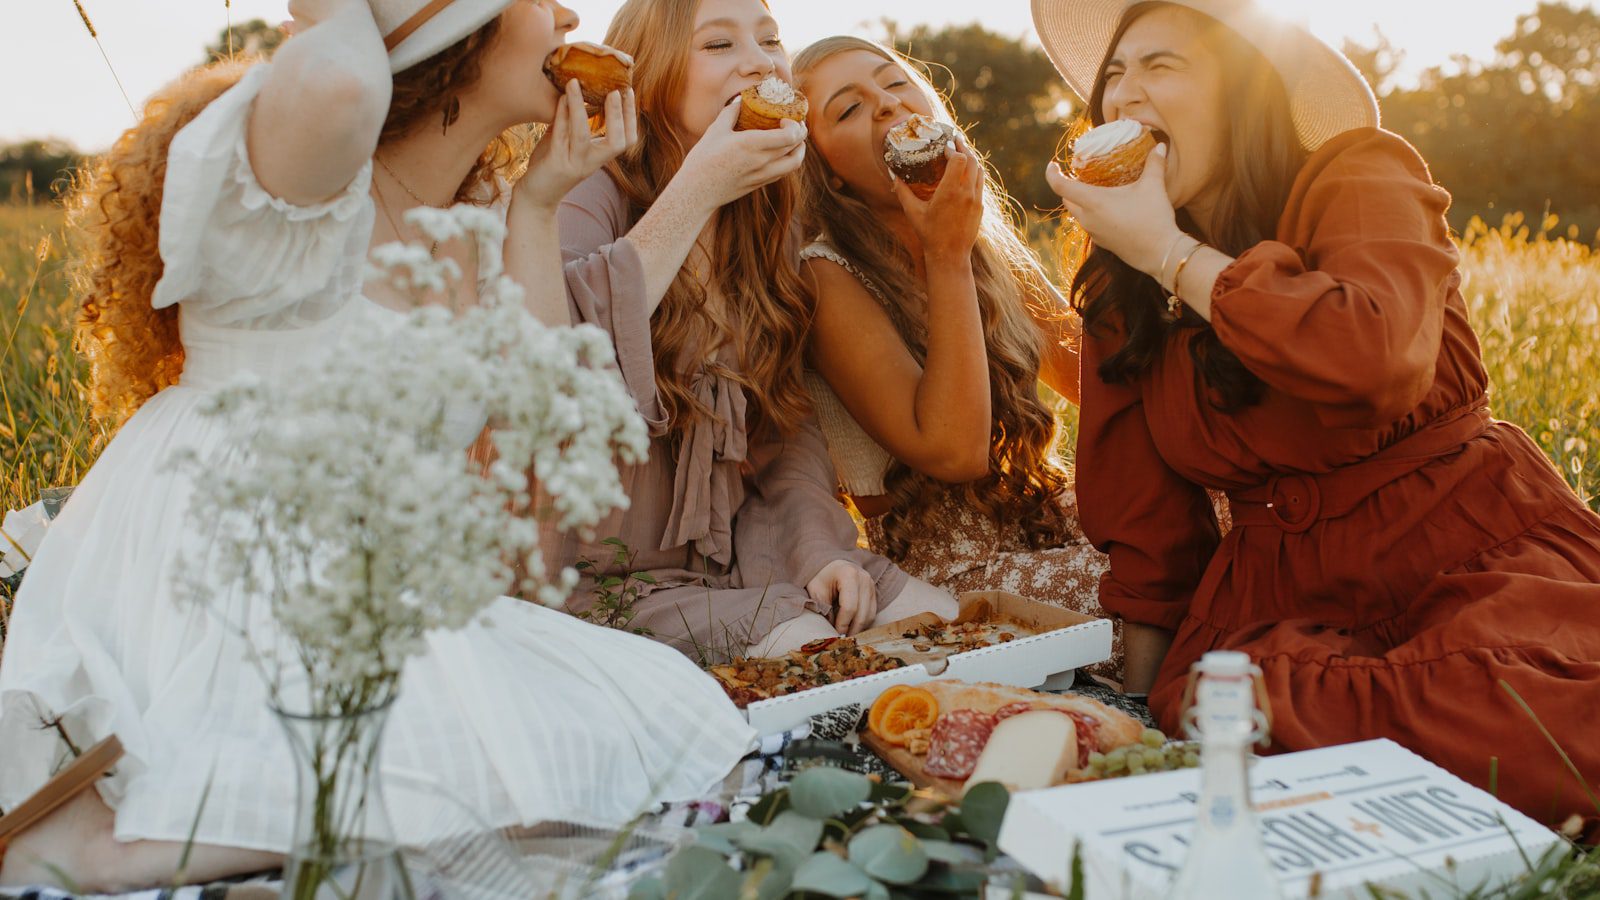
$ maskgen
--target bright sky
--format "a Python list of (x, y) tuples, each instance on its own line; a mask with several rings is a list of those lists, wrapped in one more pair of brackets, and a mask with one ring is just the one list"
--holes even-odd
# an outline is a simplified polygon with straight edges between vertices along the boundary
[[(104, 59), (80, 20), (71, 0), (9, 0), (0, 14), (0, 143), (30, 137), (63, 137), (85, 150), (100, 150), (132, 122), (132, 116)], [(1375, 25), (1405, 54), (1401, 83), (1428, 66), (1444, 64), (1457, 54), (1490, 59), (1495, 41), (1509, 34), (1518, 15), (1534, 9), (1534, 0), (1263, 0), (1269, 5), (1304, 19), (1316, 33), (1335, 44), (1347, 36), (1370, 43)], [(200, 59), (202, 48), (221, 33), (229, 13), (224, 0), (80, 0), (100, 36), (104, 50), (134, 105)], [(846, 32), (881, 37), (880, 19), (888, 17), (907, 25), (923, 22), (938, 25), (979, 20), (992, 31), (1032, 38), (1028, 0), (994, 0), (981, 4), (958, 0), (772, 0), (791, 52), (825, 35)], [(567, 0), (583, 16), (577, 39), (598, 40), (620, 0)], [(236, 23), (259, 17), (275, 23), (286, 18), (287, 0), (231, 0), (231, 17)], [(1600, 0), (1567, 0), (1582, 6), (1600, 9)]]

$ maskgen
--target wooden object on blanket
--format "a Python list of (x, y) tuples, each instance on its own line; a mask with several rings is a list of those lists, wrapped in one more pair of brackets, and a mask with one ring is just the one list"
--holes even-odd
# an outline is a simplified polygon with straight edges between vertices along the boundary
[(88, 749), (44, 784), (41, 788), (16, 807), (0, 818), (0, 856), (11, 839), (23, 830), (33, 825), (90, 787), (111, 769), (125, 752), (120, 740), (113, 734)]

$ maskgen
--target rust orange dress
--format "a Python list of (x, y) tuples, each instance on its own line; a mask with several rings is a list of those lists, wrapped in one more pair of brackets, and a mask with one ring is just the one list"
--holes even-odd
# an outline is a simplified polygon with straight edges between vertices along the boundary
[[(1208, 649), (1246, 650), (1261, 666), (1274, 717), (1273, 750), (1296, 750), (1387, 736), (1483, 787), (1497, 758), (1500, 797), (1547, 822), (1594, 808), (1537, 727), (1499, 684), (1503, 680), (1528, 702), (1593, 786), (1600, 778), (1600, 519), (1589, 510), (1525, 433), (1490, 416), (1487, 378), (1459, 288), (1458, 256), (1442, 219), (1449, 200), (1410, 145), (1386, 131), (1364, 129), (1343, 134), (1314, 153), (1297, 178), (1275, 238), (1247, 250), (1220, 275), (1212, 296), (1217, 337), (1268, 387), (1263, 403), (1231, 415), (1212, 408), (1187, 352), (1192, 328), (1172, 334), (1157, 363), (1132, 384), (1105, 384), (1095, 371), (1123, 339), (1116, 330), (1086, 338), (1077, 480), (1084, 530), (1111, 560), (1100, 590), (1103, 607), (1123, 618), (1177, 632), (1149, 700), (1164, 728), (1176, 729), (1188, 668)], [(1205, 488), (1227, 491), (1236, 524), (1220, 538)]]

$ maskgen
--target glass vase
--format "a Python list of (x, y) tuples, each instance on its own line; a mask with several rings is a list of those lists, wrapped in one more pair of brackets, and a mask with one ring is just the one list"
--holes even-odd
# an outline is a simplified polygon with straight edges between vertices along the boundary
[(393, 700), (347, 715), (308, 715), (273, 709), (290, 742), (297, 769), (296, 819), (281, 896), (285, 900), (410, 900), (414, 896), (383, 800), (379, 761), (382, 734)]

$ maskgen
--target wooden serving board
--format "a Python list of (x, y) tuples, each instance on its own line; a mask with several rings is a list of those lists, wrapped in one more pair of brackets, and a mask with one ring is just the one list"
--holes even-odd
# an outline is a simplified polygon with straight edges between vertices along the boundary
[(924, 757), (917, 756), (905, 748), (888, 743), (869, 729), (862, 729), (860, 736), (862, 744), (877, 754), (916, 787), (938, 791), (949, 799), (959, 801), (963, 792), (964, 782), (932, 776), (926, 773), (923, 766)]

